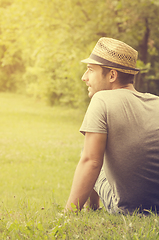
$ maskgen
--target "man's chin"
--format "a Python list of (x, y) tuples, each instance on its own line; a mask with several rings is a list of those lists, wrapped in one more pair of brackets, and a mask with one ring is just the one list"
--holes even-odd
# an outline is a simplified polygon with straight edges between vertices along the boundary
[(93, 94), (89, 93), (88, 94), (89, 98), (92, 98), (93, 96)]

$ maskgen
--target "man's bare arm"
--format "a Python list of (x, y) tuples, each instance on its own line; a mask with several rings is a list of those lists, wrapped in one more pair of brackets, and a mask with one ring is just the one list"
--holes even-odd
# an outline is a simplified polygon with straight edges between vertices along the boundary
[(84, 148), (81, 159), (80, 160), (77, 166), (74, 177), (70, 195), (68, 201), (66, 205), (66, 209), (68, 209), (72, 210), (71, 203), (73, 203), (77, 208), (78, 209), (82, 209), (83, 206), (87, 200), (92, 190), (100, 172), (101, 168), (103, 164), (104, 151), (105, 151), (107, 135), (103, 133), (86, 133), (85, 136)]

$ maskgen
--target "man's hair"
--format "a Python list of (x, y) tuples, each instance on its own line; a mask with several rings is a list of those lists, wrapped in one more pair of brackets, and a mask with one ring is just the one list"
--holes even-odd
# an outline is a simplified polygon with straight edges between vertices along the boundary
[[(116, 70), (118, 74), (118, 77), (117, 77), (120, 83), (120, 84), (124, 85), (129, 83), (133, 84), (134, 80), (134, 75), (132, 74), (124, 73), (117, 70)], [(109, 73), (111, 69), (104, 67), (102, 67), (102, 74), (104, 77)]]
[(104, 77), (109, 73), (111, 69), (104, 67), (101, 66), (102, 70), (102, 74)]

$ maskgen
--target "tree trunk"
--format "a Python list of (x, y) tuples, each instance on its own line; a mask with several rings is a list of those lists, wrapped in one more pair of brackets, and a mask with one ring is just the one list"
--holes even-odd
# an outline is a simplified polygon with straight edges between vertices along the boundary
[[(145, 31), (141, 44), (139, 46), (139, 53), (141, 61), (143, 61), (145, 65), (146, 64), (148, 59), (148, 44), (150, 33), (149, 23), (147, 18), (145, 18)], [(145, 72), (144, 74), (140, 74), (139, 78), (138, 76), (138, 81), (137, 86), (138, 84), (138, 90), (141, 91), (145, 91), (144, 86), (144, 81), (146, 76)]]

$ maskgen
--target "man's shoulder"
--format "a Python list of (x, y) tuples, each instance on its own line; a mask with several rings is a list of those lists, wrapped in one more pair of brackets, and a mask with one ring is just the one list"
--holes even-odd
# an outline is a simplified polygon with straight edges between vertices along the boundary
[(118, 112), (116, 111), (121, 111), (121, 109), (135, 109), (136, 112), (138, 108), (139, 110), (146, 109), (153, 109), (156, 111), (155, 109), (159, 109), (159, 97), (149, 93), (142, 93), (129, 90), (125, 89), (117, 89), (113, 90), (106, 90), (100, 91), (94, 94), (92, 101), (93, 106), (101, 107), (108, 110)]
[(97, 97), (102, 96), (103, 96), (110, 95), (108, 96), (115, 95), (120, 95), (118, 96), (128, 94), (131, 92), (134, 92), (126, 89), (115, 89), (113, 90), (102, 90), (95, 93), (94, 96), (99, 96)]
[(158, 100), (159, 102), (159, 96), (153, 95), (155, 94), (148, 93), (144, 93), (130, 90), (126, 89), (122, 88), (124, 89), (105, 90), (103, 90), (95, 93), (93, 97), (95, 98), (106, 99), (110, 99), (108, 100), (115, 99), (122, 99), (124, 98), (129, 99), (133, 98), (135, 101), (135, 99), (146, 100), (144, 101), (149, 100)]
[(130, 92), (127, 90), (120, 89), (116, 89), (114, 90), (103, 90), (95, 93), (93, 97), (94, 99), (109, 100), (109, 101), (113, 100), (118, 99), (118, 100), (126, 97), (131, 97), (132, 93), (128, 93)]

